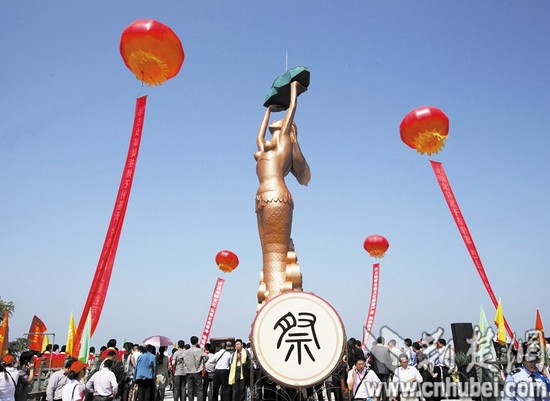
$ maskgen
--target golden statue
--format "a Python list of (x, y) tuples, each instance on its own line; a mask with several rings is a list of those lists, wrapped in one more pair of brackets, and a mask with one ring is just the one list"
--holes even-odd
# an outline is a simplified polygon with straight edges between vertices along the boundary
[[(257, 162), (256, 171), (259, 181), (259, 186), (256, 196), (256, 210), (258, 227), (263, 256), (263, 266), (258, 301), (261, 303), (282, 292), (299, 288), (301, 291), (301, 276), (294, 265), (296, 261), (293, 245), (291, 241), (291, 230), (293, 210), (293, 199), (285, 183), (284, 177), (291, 171), (301, 185), (308, 185), (311, 176), (309, 167), (301, 151), (298, 141), (298, 135), (294, 118), (299, 94), (304, 92), (308, 89), (296, 80), (290, 83), (290, 101), (284, 119), (273, 122), (269, 127), (271, 138), (265, 139), (271, 112), (283, 111), (285, 106), (269, 105), (262, 120), (257, 137), (257, 144), (258, 150), (254, 155)], [(287, 275), (287, 262), (290, 269)]]

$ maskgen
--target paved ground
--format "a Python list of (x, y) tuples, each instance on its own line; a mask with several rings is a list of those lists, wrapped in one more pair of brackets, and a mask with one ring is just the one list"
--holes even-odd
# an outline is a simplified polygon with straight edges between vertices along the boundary
[(164, 400), (167, 401), (173, 401), (173, 394), (172, 389), (171, 391), (167, 385), (165, 392), (165, 395)]

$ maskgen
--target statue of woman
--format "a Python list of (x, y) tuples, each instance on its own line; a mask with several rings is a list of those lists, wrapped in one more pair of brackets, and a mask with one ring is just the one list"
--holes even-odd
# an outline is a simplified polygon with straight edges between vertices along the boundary
[(308, 185), (311, 176), (309, 167), (301, 151), (297, 138), (297, 129), (294, 120), (298, 95), (307, 89), (295, 80), (290, 85), (290, 104), (283, 119), (272, 123), (269, 128), (272, 137), (266, 140), (266, 131), (272, 111), (281, 111), (281, 107), (272, 105), (267, 108), (257, 135), (257, 144), (258, 150), (254, 155), (257, 162), (256, 171), (259, 181), (259, 186), (256, 196), (256, 208), (257, 220), (263, 256), (263, 280), (266, 286), (265, 296), (266, 300), (280, 293), (281, 287), (285, 281), (286, 261), (290, 241), (293, 209), (293, 201), (290, 192), (285, 183), (284, 177), (291, 171), (301, 185)]

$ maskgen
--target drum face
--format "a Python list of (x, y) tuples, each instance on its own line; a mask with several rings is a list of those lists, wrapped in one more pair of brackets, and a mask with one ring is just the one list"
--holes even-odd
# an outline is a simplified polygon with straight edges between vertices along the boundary
[(306, 387), (323, 381), (339, 366), (343, 358), (345, 343), (345, 331), (340, 317), (330, 304), (321, 298), (311, 293), (299, 292), (287, 292), (272, 298), (257, 314), (252, 326), (251, 341), (254, 354), (257, 360), (265, 372), (278, 383), (290, 387)]

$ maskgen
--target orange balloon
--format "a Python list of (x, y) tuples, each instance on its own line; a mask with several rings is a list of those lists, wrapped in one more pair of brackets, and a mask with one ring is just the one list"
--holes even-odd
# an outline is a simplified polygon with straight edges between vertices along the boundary
[(383, 236), (379, 235), (371, 235), (365, 239), (364, 244), (363, 243), (364, 248), (369, 254), (372, 257), (378, 258), (382, 258), (389, 247), (389, 243), (387, 239)]
[(400, 125), (400, 133), (402, 141), (410, 147), (417, 150), (421, 154), (427, 153), (429, 156), (433, 153), (438, 153), (444, 146), (444, 142), (447, 137), (449, 130), (449, 120), (443, 111), (435, 107), (429, 106), (425, 106), (413, 110), (406, 115)]
[(230, 251), (226, 250), (223, 250), (218, 252), (215, 259), (219, 269), (226, 273), (230, 273), (238, 266), (239, 262), (237, 255)]
[(126, 65), (136, 76), (136, 78), (149, 85), (159, 85), (171, 78), (177, 75), (184, 61), (184, 52), (181, 42), (175, 33), (167, 26), (155, 20), (137, 20), (128, 26), (122, 33), (120, 44), (120, 53)]

